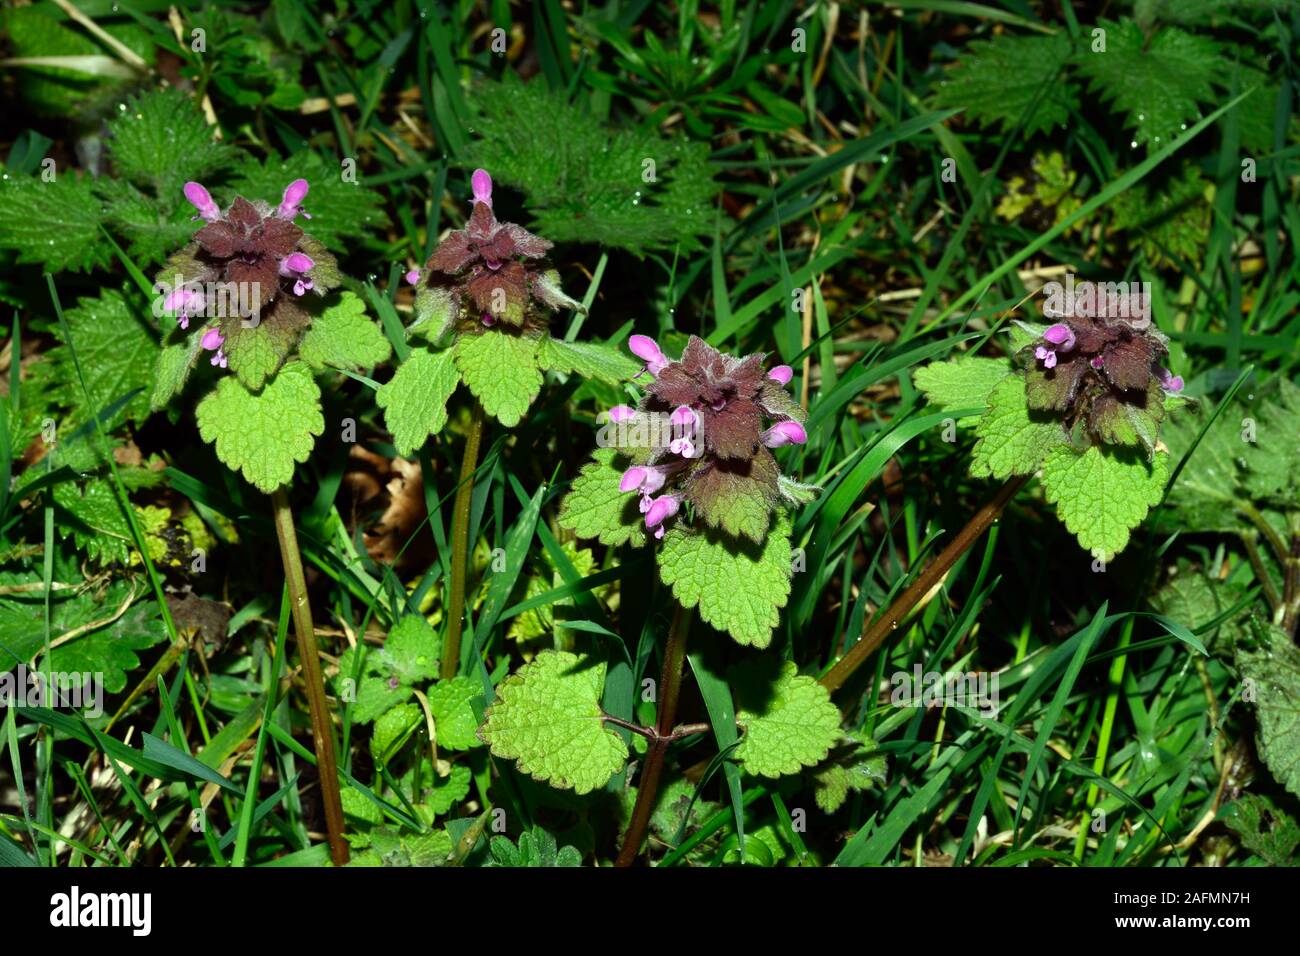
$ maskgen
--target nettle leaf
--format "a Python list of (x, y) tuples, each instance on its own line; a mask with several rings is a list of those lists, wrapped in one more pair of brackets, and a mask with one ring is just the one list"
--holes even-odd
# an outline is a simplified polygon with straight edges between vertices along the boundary
[(451, 349), (438, 352), (423, 348), (414, 348), (398, 368), (392, 379), (377, 390), (376, 403), (384, 412), (385, 422), (399, 454), (408, 456), (421, 446), (430, 435), (441, 431), (447, 424), (446, 404), (461, 379)]
[[(1244, 496), (1239, 487), (1239, 460), (1243, 460), (1247, 445), (1242, 436), (1241, 416), (1234, 407), (1227, 409), (1212, 423), (1191, 455), (1170, 492), (1168, 503), (1171, 516), (1186, 530), (1235, 531), (1239, 524), (1237, 505)], [(1191, 447), (1204, 423), (1204, 414), (1169, 415), (1161, 430), (1162, 440), (1166, 443), (1174, 460), (1181, 460)]]
[(391, 758), (410, 735), (423, 721), (423, 715), (418, 703), (403, 703), (386, 711), (375, 720), (370, 745), (371, 756), (381, 764)]
[(1252, 621), (1250, 637), (1238, 640), (1235, 652), (1235, 663), (1243, 679), (1250, 682), (1247, 689), (1253, 693), (1257, 722), (1256, 738), (1260, 756), (1276, 780), (1293, 794), (1300, 796), (1300, 650), (1280, 627)]
[(183, 332), (176, 330), (175, 340), (164, 346), (158, 354), (154, 367), (153, 376), (154, 383), (150, 401), (150, 409), (155, 412), (165, 407), (182, 392), (202, 352), (201, 346), (202, 334), (198, 331)]
[(39, 263), (52, 273), (67, 271), (89, 271), (111, 265), (113, 258), (112, 248), (103, 239), (100, 229), (100, 203), (94, 194), (92, 180), (87, 176), (80, 177), (65, 171), (49, 183), (37, 177), (6, 176), (0, 183), (0, 248), (16, 249), (19, 263)]
[(388, 669), (390, 674), (404, 684), (410, 685), (418, 681), (432, 679), (438, 674), (440, 643), (432, 627), (422, 615), (409, 614), (402, 617), (391, 630), (383, 646), (376, 655), (377, 662)]
[(87, 483), (84, 490), (79, 491), (75, 484), (68, 482), (57, 484), (52, 491), (55, 504), (69, 513), (76, 522), (71, 529), (78, 548), (84, 549), (89, 557), (97, 562), (125, 564), (129, 557), (132, 539), (129, 524), (121, 509), (113, 486), (105, 480), (96, 479)]
[(537, 364), (538, 339), (501, 331), (490, 330), (479, 334), (463, 334), (458, 339), (452, 351), (462, 379), (487, 412), (508, 428), (517, 425), (540, 391), (543, 379)]
[[(1220, 581), (1203, 572), (1181, 569), (1151, 599), (1152, 606), (1162, 614), (1195, 630), (1215, 620), (1238, 604), (1246, 592), (1243, 586), (1230, 581)], [(1211, 632), (1202, 636), (1204, 643), (1212, 652), (1225, 646), (1231, 647), (1243, 632), (1242, 617), (1248, 613), (1244, 610), (1235, 618), (1224, 621)]]
[(447, 813), (453, 805), (463, 800), (469, 793), (472, 777), (469, 768), (461, 765), (454, 765), (446, 777), (432, 776), (432, 786), (424, 796), (424, 801), (415, 808), (425, 823), (432, 823), (432, 819)]
[(89, 420), (131, 393), (136, 393), (112, 418), (103, 422), (106, 430), (125, 420), (139, 422), (148, 417), (150, 392), (154, 385), (153, 371), (159, 348), (146, 323), (147, 309), (142, 309), (138, 296), (129, 300), (122, 292), (107, 288), (97, 299), (82, 298), (64, 314), (89, 399), (89, 405), (61, 323), (53, 327), (61, 344), (47, 352), (49, 385), (57, 401), (69, 409), (69, 414), (59, 423), (62, 428)]
[[(1019, 36), (1004, 34), (987, 41), (971, 41), (958, 62), (950, 68), (936, 95), (937, 105), (960, 108), (984, 126), (998, 124), (1006, 131), (1014, 130), (1023, 119), (1025, 136), (1065, 125), (1071, 113), (1077, 111), (1079, 103), (1077, 87), (1062, 75), (1062, 67), (1072, 54), (1072, 40), (1064, 30), (1050, 36)], [(1026, 113), (1036, 102), (1036, 108), (1031, 116)]]
[(114, 617), (121, 609), (124, 587), (120, 590), (110, 590), (99, 609), (101, 616), (95, 620), (110, 620), (107, 624), (51, 650), (48, 660), (50, 670), (77, 675), (97, 674), (102, 676), (104, 691), (118, 694), (126, 688), (128, 674), (141, 667), (140, 653), (166, 639), (167, 633), (160, 620), (158, 606), (154, 601), (143, 601), (133, 604), (119, 616)]
[(1295, 820), (1267, 797), (1259, 794), (1243, 794), (1240, 798), (1226, 805), (1219, 813), (1219, 818), (1240, 837), (1242, 845), (1261, 858), (1269, 866), (1279, 867), (1292, 865), (1300, 842), (1300, 827)]
[(428, 690), (427, 697), (433, 718), (439, 747), (454, 750), (467, 750), (480, 745), (476, 734), (477, 722), (471, 701), (483, 694), (481, 685), (466, 677), (457, 677), (452, 679), (440, 681)]
[(1157, 147), (1174, 139), (1185, 123), (1197, 117), (1200, 106), (1215, 100), (1214, 81), (1228, 74), (1217, 43), (1208, 38), (1168, 26), (1148, 39), (1137, 22), (1100, 19), (1097, 25), (1105, 31), (1106, 52), (1083, 52), (1079, 58), (1080, 71), (1091, 80), (1089, 85), (1123, 113), (1125, 125), (1134, 130), (1134, 142)]
[(582, 862), (582, 855), (576, 847), (566, 845), (560, 848), (555, 837), (548, 831), (536, 825), (532, 830), (521, 833), (517, 846), (504, 836), (494, 836), (489, 844), (492, 861), (489, 865), (501, 867), (527, 867), (532, 868), (579, 867)]
[(1049, 415), (1033, 412), (1027, 406), (1025, 380), (1017, 375), (1007, 377), (997, 384), (988, 395), (988, 408), (976, 427), (977, 439), (969, 472), (976, 477), (1006, 478), (1011, 475), (1034, 473), (1053, 450), (1068, 446), (1066, 434), (1060, 423)]
[[(953, 411), (988, 406), (990, 392), (1014, 370), (1009, 360), (967, 356), (944, 362), (935, 362), (914, 371), (914, 382), (918, 390), (925, 394), (929, 402), (944, 411)], [(961, 420), (960, 424), (966, 426), (978, 420), (972, 416)]]
[(109, 124), (108, 150), (116, 172), (136, 184), (152, 186), (158, 197), (178, 195), (186, 180), (198, 180), (230, 163), (234, 156), (234, 149), (214, 138), (214, 127), (209, 127), (195, 102), (178, 90), (150, 91), (130, 100)]
[(372, 368), (388, 360), (391, 355), (391, 347), (380, 326), (366, 315), (365, 303), (351, 291), (344, 291), (337, 303), (325, 309), (322, 314), (314, 318), (299, 344), (299, 355), (314, 368), (319, 369), (327, 366), (356, 371)]
[(1243, 484), (1253, 498), (1277, 503), (1281, 507), (1293, 506), (1300, 497), (1300, 388), (1280, 376), (1277, 380), (1278, 393), (1274, 398), (1261, 403), (1256, 413), (1253, 432), (1254, 442), (1244, 442), (1240, 445), (1244, 464)]
[(259, 394), (250, 393), (235, 377), (225, 377), (197, 406), (196, 417), (202, 439), (215, 444), (217, 457), (232, 470), (238, 470), (255, 487), (268, 494), (292, 480), (295, 464), (306, 461), (325, 426), (320, 404), (320, 391), (307, 366), (299, 361), (283, 367)]
[(637, 495), (619, 490), (622, 470), (614, 464), (618, 452), (611, 448), (598, 448), (593, 455), (594, 460), (586, 465), (574, 480), (562, 503), (558, 519), (560, 525), (583, 538), (594, 538), (607, 545), (614, 546), (629, 542), (638, 547), (645, 542), (644, 522), (638, 508)]
[(555, 787), (573, 789), (581, 795), (602, 786), (626, 763), (628, 747), (617, 733), (605, 727), (600, 706), (606, 670), (605, 663), (561, 651), (544, 651), (496, 687), (497, 698), (489, 708), (480, 735), (497, 757), (516, 759), (520, 770)]
[(282, 161), (272, 158), (263, 163), (250, 159), (238, 168), (236, 177), (227, 188), (214, 191), (214, 196), (224, 207), (238, 195), (274, 203), (278, 201), (287, 185), (298, 178), (306, 178), (311, 188), (303, 206), (312, 216), (308, 230), (313, 238), (335, 252), (347, 252), (349, 242), (355, 243), (364, 232), (382, 229), (390, 222), (383, 208), (383, 196), (379, 193), (343, 179), (337, 163), (328, 162), (315, 151), (308, 150), (293, 155), (290, 159)]
[[(339, 658), (338, 673), (335, 681), (336, 691), (340, 698), (351, 703), (350, 714), (354, 723), (370, 723), (390, 709), (408, 700), (412, 694), (412, 687), (387, 673), (376, 656), (366, 647), (347, 649)], [(358, 654), (361, 658), (360, 670), (356, 669)]]
[(192, 206), (185, 202), (179, 190), (155, 199), (125, 180), (102, 178), (96, 181), (95, 190), (102, 203), (107, 223), (113, 232), (124, 237), (129, 244), (128, 253), (139, 267), (164, 261), (172, 251), (189, 242), (195, 230)]
[(1138, 526), (1152, 507), (1159, 503), (1169, 473), (1169, 455), (1164, 452), (1158, 452), (1150, 463), (1136, 451), (1113, 449), (1104, 451), (1094, 444), (1081, 454), (1068, 446), (1057, 448), (1043, 463), (1041, 478), (1047, 501), (1056, 504), (1059, 517), (1085, 550), (1107, 562), (1127, 545), (1132, 529)]
[(797, 772), (805, 766), (812, 766), (824, 760), (840, 736), (840, 712), (830, 699), (829, 692), (812, 677), (799, 675), (795, 663), (760, 660), (732, 669), (731, 683), (736, 696), (736, 720), (745, 732), (734, 754), (748, 772), (757, 776), (776, 777)]
[[(526, 84), (513, 81), (485, 84), (474, 102), (481, 111), (474, 124), (479, 137), (472, 147), (473, 162), (490, 170), (495, 181), (521, 189), (536, 220), (536, 231), (555, 242), (580, 241), (626, 248), (639, 255), (648, 250), (673, 247), (698, 248), (697, 236), (714, 228), (709, 211), (717, 191), (707, 143), (693, 142), (682, 137), (663, 137), (653, 128), (608, 129), (591, 111), (537, 80)], [(646, 179), (646, 159), (654, 160), (653, 181)]]
[(880, 752), (870, 736), (862, 732), (842, 733), (826, 762), (818, 766), (813, 774), (816, 804), (827, 814), (836, 813), (847, 799), (850, 793), (867, 790), (886, 783), (888, 762), (886, 755)]
[(256, 325), (246, 325), (241, 321), (229, 324), (223, 349), (228, 358), (229, 369), (249, 390), (258, 391), (281, 367), (293, 349), (298, 337), (299, 330), (288, 325), (270, 322), (260, 322)]
[[(151, 601), (136, 601), (137, 595), (126, 580), (118, 580), (108, 585), (101, 594), (90, 591), (55, 591), (50, 598), (50, 638), (55, 642), (66, 635), (75, 634), (74, 638), (51, 649), (50, 665), (56, 671), (103, 674), (105, 690), (115, 693), (124, 688), (128, 674), (140, 665), (136, 652), (155, 645), (166, 638), (166, 630), (159, 625), (157, 605)], [(22, 662), (30, 662), (44, 645), (46, 637), (45, 595), (23, 592), (0, 596), (0, 675)], [(0, 572), (0, 584), (11, 586), (30, 584), (33, 575), (29, 572)]]
[(566, 373), (576, 373), (583, 377), (617, 385), (631, 379), (641, 366), (617, 347), (602, 343), (584, 342), (567, 342), (546, 335), (541, 341), (537, 355), (537, 362), (541, 368)]
[(779, 512), (762, 546), (745, 539), (735, 539), (713, 529), (688, 528), (679, 522), (665, 536), (658, 554), (660, 577), (684, 608), (697, 608), (701, 619), (715, 628), (730, 634), (740, 644), (765, 648), (771, 641), (772, 631), (779, 622), (779, 609), (785, 605), (790, 591), (792, 550), (790, 545), (791, 521), (784, 512)]

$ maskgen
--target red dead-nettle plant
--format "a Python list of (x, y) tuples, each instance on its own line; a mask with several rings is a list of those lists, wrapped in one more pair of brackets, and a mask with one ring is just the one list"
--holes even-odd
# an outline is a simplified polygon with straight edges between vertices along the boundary
[[(301, 178), (288, 185), (278, 206), (240, 196), (221, 209), (204, 186), (188, 182), (183, 189), (203, 223), (187, 246), (169, 259), (157, 277), (160, 309), (174, 319), (158, 361), (153, 406), (163, 407), (181, 393), (203, 353), (218, 371), (219, 380), (195, 408), (201, 437), (214, 445), (218, 458), (271, 498), (279, 548), (290, 598), (305, 690), (309, 700), (314, 743), (332, 858), (337, 865), (348, 861), (331, 723), (302, 563), (286, 489), (298, 463), (306, 461), (325, 426), (317, 377), (335, 370), (361, 371), (386, 361), (391, 351), (387, 340), (354, 294), (326, 297), (342, 281), (333, 255), (297, 224), (309, 187)], [(250, 788), (257, 781), (260, 767), (250, 772)]]
[[(793, 565), (791, 512), (817, 491), (784, 476), (772, 450), (806, 442), (803, 410), (787, 391), (793, 372), (787, 365), (769, 366), (765, 355), (730, 356), (692, 336), (678, 360), (669, 359), (652, 339), (637, 335), (628, 344), (643, 364), (634, 381), (645, 388), (637, 404), (612, 407), (598, 435), (598, 450), (573, 483), (558, 516), (562, 527), (609, 545), (652, 547), (661, 582), (670, 589), (676, 605), (663, 647), (654, 726), (643, 726), (601, 710), (604, 662), (597, 656), (547, 650), (500, 685), (480, 734), (498, 756), (516, 759), (521, 769), (553, 785), (585, 792), (605, 784), (627, 761), (626, 733), (646, 739), (637, 796), (617, 863), (629, 866), (638, 855), (658, 792), (667, 750), (672, 743), (711, 729), (709, 724), (675, 724), (691, 614), (743, 645), (767, 649), (790, 591)], [(749, 773), (772, 778), (822, 762), (841, 737), (839, 715), (825, 688), (770, 653), (747, 661), (732, 673), (733, 705), (710, 716), (734, 711), (735, 721), (712, 725), (721, 747), (736, 742), (738, 727), (745, 731), (733, 753)]]
[(554, 339), (548, 332), (549, 314), (559, 308), (582, 309), (560, 290), (559, 274), (546, 259), (552, 243), (513, 223), (499, 221), (495, 215), (491, 176), (482, 168), (472, 174), (471, 212), (464, 227), (447, 233), (422, 268), (409, 271), (406, 279), (416, 287), (415, 319), (406, 332), (413, 346), (393, 377), (376, 395), (398, 452), (407, 456), (448, 425), (447, 403), (460, 382), (470, 391), (469, 419), (453, 511), (451, 570), (441, 665), (443, 679), (455, 677), (461, 662), (461, 637), (465, 619), (471, 501), (486, 416), (492, 416), (508, 429), (520, 422), (541, 389), (545, 371), (593, 377), (617, 384), (635, 373), (636, 364), (606, 345)]

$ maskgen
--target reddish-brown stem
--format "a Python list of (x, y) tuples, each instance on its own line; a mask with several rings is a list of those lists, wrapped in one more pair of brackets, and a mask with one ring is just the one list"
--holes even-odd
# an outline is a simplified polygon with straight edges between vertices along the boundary
[(994, 497), (980, 509), (883, 614), (876, 618), (861, 639), (821, 678), (820, 683), (832, 692), (840, 688), (871, 655), (894, 629), (943, 578), (957, 561), (994, 522), (1008, 503), (1029, 480), (1029, 476), (1017, 476), (1006, 482)]
[[(285, 489), (281, 487), (272, 493), (276, 531), (289, 592), (296, 639), (301, 661), (304, 688), (308, 700), (320, 788), (332, 860), (337, 867), (349, 861), (348, 845), (344, 837), (344, 823), (338, 774), (328, 705), (303, 568), (292, 514)], [(255, 788), (258, 781), (249, 781), (249, 787)]]
[(680, 691), (691, 612), (680, 605), (676, 605), (665, 648), (662, 676), (659, 687), (659, 698), (655, 733), (643, 762), (637, 797), (615, 867), (629, 867), (635, 861), (646, 833), (650, 817), (656, 801), (664, 760), (669, 743), (674, 739), (673, 728)]
[(453, 679), (459, 670), (470, 548), (468, 534), (473, 489), (484, 425), (485, 411), (475, 398), (471, 407), (471, 417), (461, 464), (460, 477), (453, 507), (450, 601), (447, 612), (448, 624), (444, 639), (440, 672), (443, 679)]

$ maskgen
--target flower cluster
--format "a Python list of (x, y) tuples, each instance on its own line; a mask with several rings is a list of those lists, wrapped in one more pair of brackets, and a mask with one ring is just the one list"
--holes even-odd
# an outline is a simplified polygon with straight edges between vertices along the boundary
[(558, 272), (546, 266), (545, 255), (553, 244), (516, 224), (499, 222), (493, 212), (492, 179), (485, 169), (475, 170), (471, 177), (473, 209), (465, 228), (450, 232), (434, 250), (423, 270), (410, 270), (405, 279), (417, 288), (416, 327), (431, 326), (426, 335), (435, 340), (460, 321), (491, 327), (499, 321), (517, 329), (525, 326), (535, 313), (528, 306), (534, 300), (553, 310), (562, 307), (579, 308), (578, 304), (560, 291)]
[(306, 180), (298, 179), (286, 186), (279, 206), (239, 197), (223, 212), (203, 185), (191, 181), (184, 186), (184, 196), (198, 210), (195, 219), (205, 222), (187, 247), (169, 259), (158, 277), (158, 287), (165, 290), (162, 309), (175, 317), (181, 329), (188, 329), (192, 318), (208, 319), (199, 340), (201, 347), (212, 352), (211, 364), (226, 367), (228, 341), (239, 336), (239, 330), (263, 327), (286, 338), (301, 332), (310, 321), (309, 313), (295, 300), (310, 291), (321, 296), (341, 280), (334, 257), (295, 223), (297, 217), (311, 218), (301, 206), (310, 188)]
[(1090, 440), (1110, 444), (1143, 445), (1150, 454), (1154, 451), (1158, 426), (1164, 415), (1165, 394), (1182, 391), (1184, 381), (1161, 364), (1167, 356), (1167, 339), (1146, 319), (1130, 319), (1071, 314), (1046, 329), (1039, 340), (1021, 352), (1027, 364), (1026, 389), (1030, 409), (1062, 414), (1067, 429), (1083, 428)]
[[(656, 538), (663, 538), (666, 524), (687, 502), (706, 524), (762, 541), (767, 532), (771, 511), (782, 499), (780, 470), (769, 449), (807, 442), (803, 411), (786, 390), (793, 373), (788, 365), (766, 369), (762, 353), (740, 358), (722, 354), (697, 337), (691, 337), (679, 361), (670, 361), (651, 338), (634, 334), (628, 347), (645, 363), (641, 373), (653, 379), (637, 409), (621, 405), (610, 410), (610, 421), (629, 426), (623, 434), (652, 436), (651, 441), (623, 443), (620, 448), (633, 462), (622, 474), (619, 490), (640, 495), (640, 510)], [(636, 429), (638, 419), (655, 417), (667, 418), (669, 430)]]

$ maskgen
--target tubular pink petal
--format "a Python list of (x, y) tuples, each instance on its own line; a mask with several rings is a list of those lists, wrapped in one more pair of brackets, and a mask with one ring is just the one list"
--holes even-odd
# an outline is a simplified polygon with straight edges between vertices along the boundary
[(633, 466), (625, 471), (622, 476), (620, 481), (619, 488), (620, 492), (629, 492), (640, 488), (646, 477), (648, 469), (642, 466)]
[(647, 370), (653, 375), (657, 375), (660, 370), (667, 365), (668, 361), (655, 341), (648, 336), (640, 335), (632, 335), (628, 341), (629, 349), (646, 363)]
[(285, 188), (280, 206), (277, 211), (278, 218), (293, 220), (301, 211), (299, 207), (309, 192), (309, 183), (304, 179), (296, 179)]
[(220, 350), (224, 343), (224, 337), (219, 328), (214, 326), (208, 329), (204, 332), (200, 341), (201, 347), (206, 350)]
[(186, 183), (183, 188), (184, 195), (188, 201), (196, 207), (200, 217), (209, 222), (214, 221), (220, 218), (220, 211), (207, 190), (201, 184), (192, 181)]
[(680, 506), (680, 499), (674, 495), (665, 495), (653, 500), (650, 507), (646, 514), (646, 527), (654, 528), (676, 514)]
[(471, 182), (473, 195), (472, 202), (485, 204), (491, 209), (493, 183), (490, 175), (486, 170), (479, 168), (474, 171), (471, 178)]
[(407, 272), (404, 277), (408, 284), (415, 286), (419, 281), (421, 273), (419, 269), (412, 269)]
[(1048, 328), (1044, 333), (1044, 339), (1053, 346), (1064, 351), (1069, 351), (1074, 347), (1076, 339), (1074, 333), (1067, 324), (1059, 323)]
[(622, 423), (630, 420), (636, 416), (636, 410), (626, 405), (618, 405), (609, 409), (608, 415), (611, 422), (618, 423)]
[(667, 475), (663, 469), (654, 467), (648, 467), (644, 478), (641, 483), (641, 489), (646, 495), (651, 495), (660, 490), (664, 485), (666, 481)]
[(793, 375), (793, 370), (791, 366), (785, 365), (780, 365), (769, 370), (768, 377), (783, 385), (788, 385), (792, 379)]
[(790, 444), (804, 444), (807, 440), (806, 430), (798, 421), (788, 420), (778, 423), (764, 433), (762, 440), (765, 446), (772, 448), (780, 447)]

